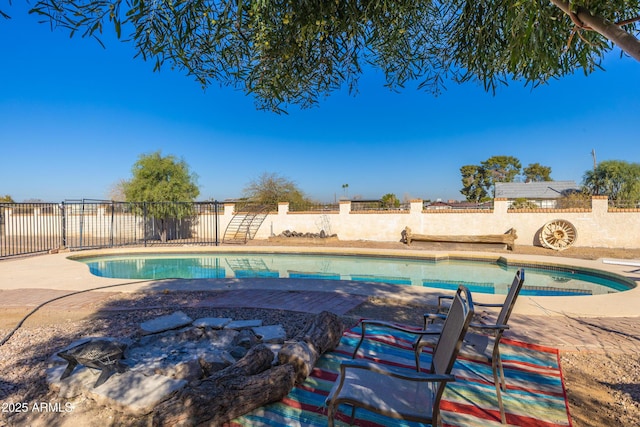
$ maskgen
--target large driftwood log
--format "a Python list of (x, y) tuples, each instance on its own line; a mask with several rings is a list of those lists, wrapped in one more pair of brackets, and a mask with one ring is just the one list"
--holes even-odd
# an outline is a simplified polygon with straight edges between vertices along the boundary
[(336, 347), (343, 333), (343, 325), (338, 316), (328, 312), (322, 312), (313, 318), (294, 342), (285, 344), (279, 355), (280, 366), (271, 367), (274, 356), (272, 351), (264, 345), (255, 346), (241, 359), (234, 364), (201, 381), (191, 384), (175, 395), (155, 408), (153, 422), (154, 426), (195, 426), (199, 425), (218, 426), (266, 404), (280, 400), (288, 394), (297, 381), (303, 381), (310, 373), (321, 354)]
[(203, 380), (188, 386), (168, 400), (155, 407), (153, 423), (156, 426), (187, 426), (206, 425), (217, 426), (261, 406), (284, 398), (294, 386), (295, 373), (292, 365), (283, 365), (270, 368), (275, 354), (263, 344), (254, 347), (241, 359), (236, 363)]
[(410, 227), (405, 227), (402, 233), (403, 240), (408, 246), (413, 241), (438, 242), (461, 243), (490, 243), (505, 244), (509, 250), (513, 250), (515, 246), (515, 239), (517, 239), (516, 230), (512, 228), (504, 234), (480, 235), (425, 235), (412, 233)]
[(177, 398), (166, 402), (157, 407), (154, 414), (154, 426), (219, 426), (235, 418), (245, 414), (263, 405), (281, 400), (289, 393), (295, 384), (295, 373), (292, 365), (279, 365), (256, 375), (236, 377), (227, 377), (225, 381), (203, 381), (199, 386), (185, 390)]
[(344, 331), (344, 327), (338, 316), (327, 311), (323, 311), (313, 318), (306, 326), (302, 333), (292, 342), (285, 343), (278, 355), (278, 360), (280, 364), (292, 364), (296, 373), (296, 383), (301, 383), (310, 375), (315, 364), (320, 356), (324, 353), (335, 348), (338, 344)]

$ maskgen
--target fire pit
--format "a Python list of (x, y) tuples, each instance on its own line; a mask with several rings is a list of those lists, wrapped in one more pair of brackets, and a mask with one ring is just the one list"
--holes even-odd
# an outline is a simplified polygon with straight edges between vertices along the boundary
[(78, 364), (100, 370), (101, 374), (93, 387), (101, 386), (114, 372), (123, 373), (128, 369), (119, 361), (124, 357), (124, 351), (127, 345), (116, 341), (105, 339), (94, 339), (66, 350), (58, 353), (58, 355), (69, 363), (60, 378), (62, 380), (70, 376)]

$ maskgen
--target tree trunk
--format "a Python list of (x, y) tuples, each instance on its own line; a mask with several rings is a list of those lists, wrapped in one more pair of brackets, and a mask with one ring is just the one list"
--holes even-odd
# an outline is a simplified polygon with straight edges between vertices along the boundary
[(314, 345), (319, 352), (321, 354), (333, 349), (337, 346), (344, 332), (344, 327), (339, 317), (335, 314), (327, 311), (323, 311), (315, 316), (307, 325), (304, 331), (298, 335), (297, 339)]
[(313, 318), (302, 333), (296, 338), (294, 342), (287, 343), (283, 346), (278, 355), (278, 361), (282, 364), (292, 364), (296, 372), (296, 382), (301, 383), (309, 376), (319, 357), (324, 353), (335, 348), (338, 344), (342, 336), (344, 329), (343, 325), (338, 316), (327, 311), (323, 311)]
[(515, 247), (515, 241), (517, 238), (516, 230), (512, 228), (506, 234), (478, 235), (433, 235), (413, 234), (408, 226), (402, 232), (403, 239), (409, 246), (412, 241), (434, 242), (457, 243), (479, 243), (504, 244), (512, 251)]
[[(618, 46), (623, 51), (640, 62), (640, 40), (625, 31), (617, 25), (599, 16), (592, 15), (586, 8), (579, 6), (576, 10), (575, 14), (580, 21)], [(550, 1), (568, 15), (571, 15), (569, 2), (565, 0), (552, 0)]]
[(262, 344), (254, 347), (241, 359), (236, 363), (203, 380), (189, 386), (155, 408), (153, 422), (154, 426), (193, 426), (203, 424), (217, 426), (266, 404), (280, 400), (286, 396), (294, 386), (295, 371), (291, 365), (282, 365), (270, 368), (274, 355), (270, 349)]
[(162, 243), (166, 243), (167, 241), (167, 223), (166, 219), (160, 219), (160, 229), (159, 233), (160, 235), (160, 239)]

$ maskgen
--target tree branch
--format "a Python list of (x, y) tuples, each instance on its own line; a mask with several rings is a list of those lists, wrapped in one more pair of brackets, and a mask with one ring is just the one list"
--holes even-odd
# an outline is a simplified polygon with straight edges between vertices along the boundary
[[(565, 0), (551, 0), (551, 2), (567, 14), (578, 27), (595, 31), (603, 36), (618, 46), (624, 52), (638, 61), (640, 61), (640, 41), (631, 34), (625, 31), (616, 24), (607, 20), (600, 16), (594, 16), (584, 7), (578, 6), (576, 10), (571, 10), (569, 2)], [(577, 23), (576, 18), (581, 24)]]

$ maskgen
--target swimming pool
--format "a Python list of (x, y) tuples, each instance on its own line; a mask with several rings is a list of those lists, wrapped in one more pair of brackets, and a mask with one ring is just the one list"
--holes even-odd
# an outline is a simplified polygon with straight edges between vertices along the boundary
[(435, 260), (395, 257), (336, 255), (308, 255), (269, 253), (215, 253), (110, 255), (75, 259), (88, 265), (92, 274), (102, 277), (129, 279), (172, 279), (272, 278), (342, 280), (389, 283), (397, 285), (425, 287), (454, 290), (460, 284), (467, 286), (472, 292), (494, 294), (506, 294), (517, 269), (524, 266), (527, 271), (525, 285), (520, 294), (536, 296), (572, 296), (605, 294), (624, 291), (634, 288), (635, 284), (624, 277), (596, 270), (579, 270), (571, 266), (522, 264), (509, 264), (498, 261), (472, 261), (465, 259)]

